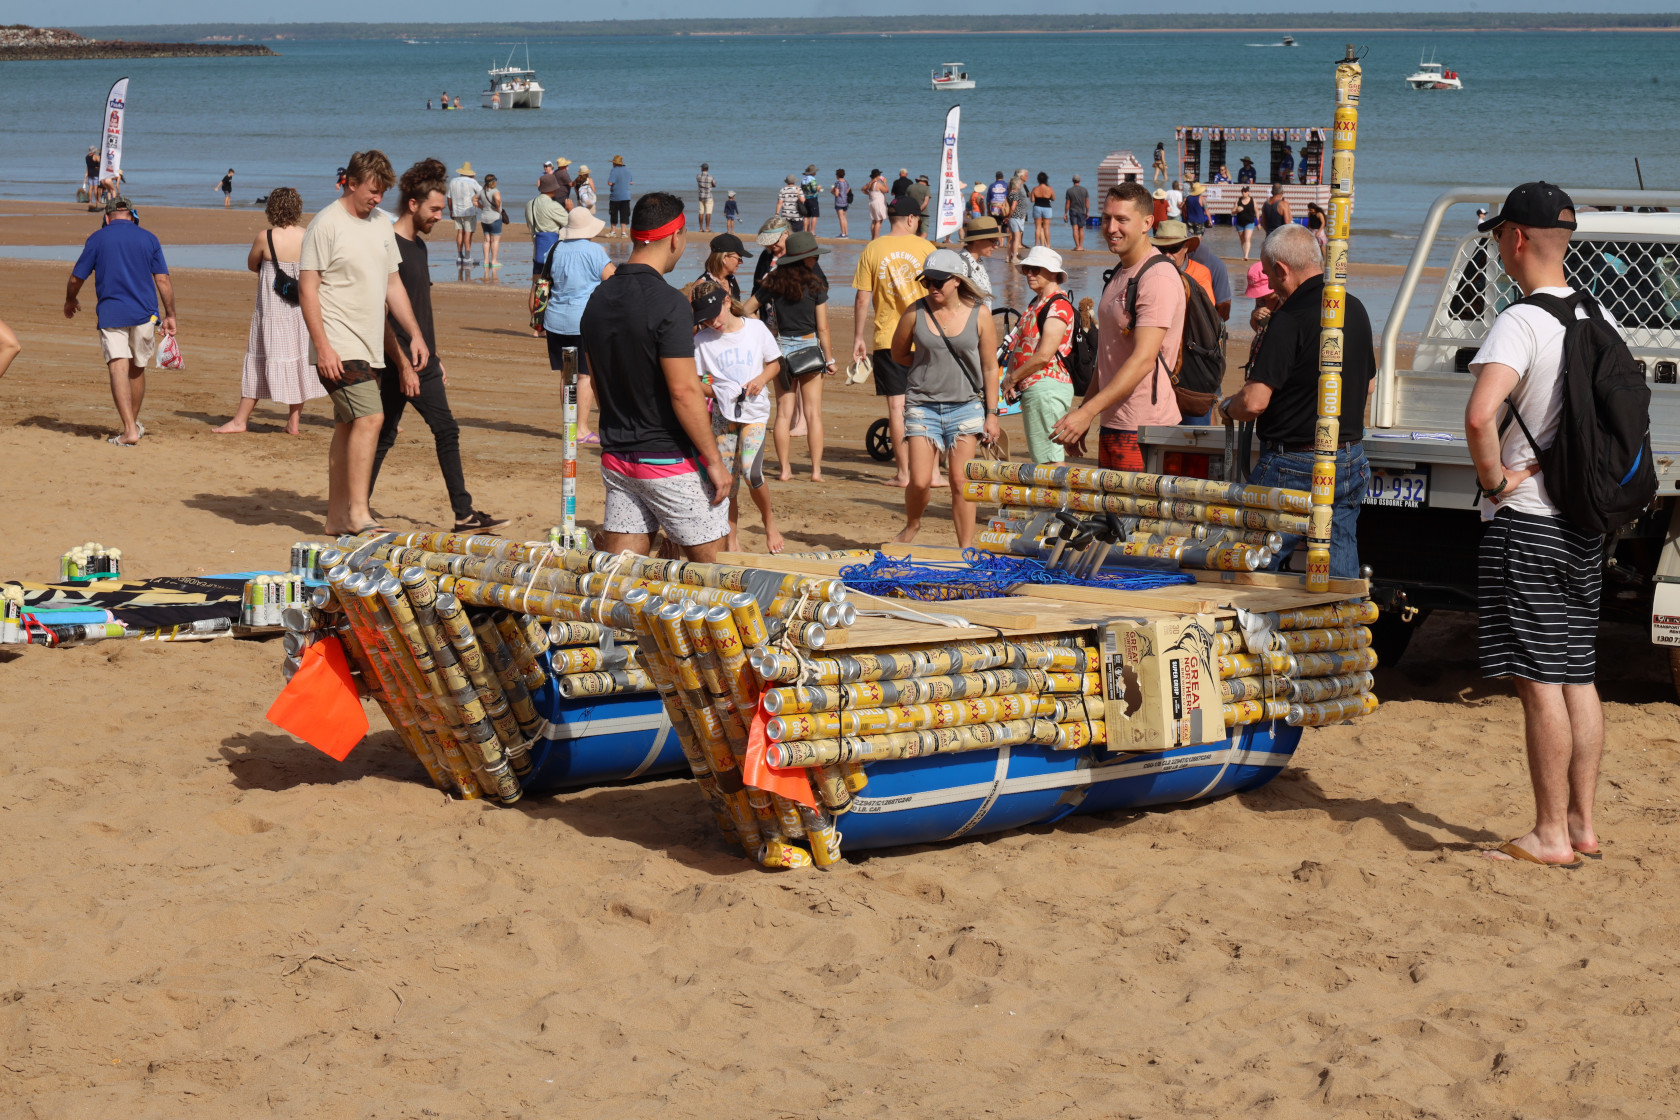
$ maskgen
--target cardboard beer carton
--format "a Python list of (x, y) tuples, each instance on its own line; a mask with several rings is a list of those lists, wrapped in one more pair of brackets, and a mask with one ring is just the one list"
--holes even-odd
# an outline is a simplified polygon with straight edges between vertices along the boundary
[(1213, 648), (1214, 620), (1209, 614), (1162, 618), (1118, 618), (1102, 626), (1102, 666), (1108, 748), (1117, 751), (1153, 751), (1225, 741), (1227, 734)]

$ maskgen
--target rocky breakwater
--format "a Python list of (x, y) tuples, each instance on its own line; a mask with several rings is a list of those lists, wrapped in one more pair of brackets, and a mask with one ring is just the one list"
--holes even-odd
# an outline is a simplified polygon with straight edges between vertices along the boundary
[(260, 43), (175, 43), (90, 39), (69, 30), (12, 25), (0, 27), (0, 61), (169, 57), (272, 56), (277, 53)]

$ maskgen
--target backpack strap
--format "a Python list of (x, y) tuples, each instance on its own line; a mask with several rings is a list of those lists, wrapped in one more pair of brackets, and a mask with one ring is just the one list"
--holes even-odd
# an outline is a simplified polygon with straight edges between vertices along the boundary
[[(1139, 269), (1127, 282), (1125, 298), (1129, 330), (1135, 328), (1136, 316), (1136, 300), (1140, 280), (1149, 269), (1159, 263), (1173, 263), (1165, 254), (1157, 253), (1143, 262)], [(1166, 366), (1163, 356), (1158, 349), (1155, 365), (1151, 372), (1151, 404), (1158, 403), (1159, 371)], [(1168, 369), (1169, 380), (1173, 372)]]
[(1598, 311), (1597, 302), (1584, 292), (1576, 292), (1568, 297), (1561, 297), (1548, 293), (1535, 293), (1524, 297), (1512, 305), (1527, 305), (1536, 307), (1550, 314), (1567, 330), (1578, 318), (1575, 312), (1578, 307), (1586, 306), (1590, 315)]

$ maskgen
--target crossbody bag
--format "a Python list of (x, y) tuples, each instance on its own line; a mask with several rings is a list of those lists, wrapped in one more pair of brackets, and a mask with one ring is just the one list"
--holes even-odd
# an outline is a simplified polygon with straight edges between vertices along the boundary
[(299, 284), (298, 279), (282, 271), (276, 254), (272, 237), (272, 229), (266, 233), (268, 247), (275, 270), (272, 288), (277, 297), (289, 305), (296, 306), (300, 303)]

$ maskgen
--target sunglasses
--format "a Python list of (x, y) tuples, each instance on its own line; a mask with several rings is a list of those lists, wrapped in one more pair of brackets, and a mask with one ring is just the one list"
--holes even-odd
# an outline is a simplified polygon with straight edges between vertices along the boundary
[(956, 277), (952, 274), (936, 271), (926, 271), (920, 277), (925, 287), (936, 288), (942, 287)]

